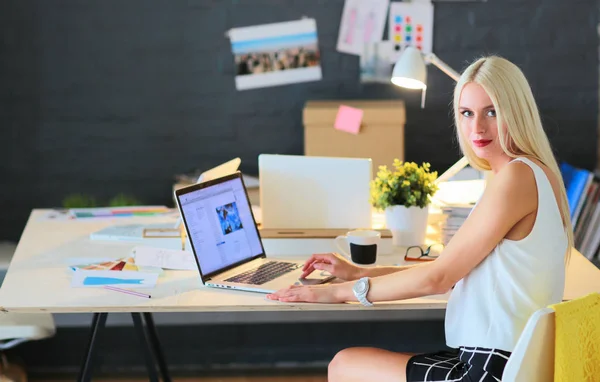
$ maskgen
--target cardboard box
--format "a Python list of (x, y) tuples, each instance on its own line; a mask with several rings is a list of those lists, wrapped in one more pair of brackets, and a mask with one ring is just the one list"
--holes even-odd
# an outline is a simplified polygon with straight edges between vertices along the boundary
[[(404, 161), (404, 139), (405, 109), (404, 102), (400, 100), (337, 100), (335, 101), (310, 101), (306, 103), (303, 113), (304, 135), (304, 154), (308, 156), (353, 157), (371, 158), (373, 162), (373, 177), (381, 164), (391, 167), (394, 158)], [(335, 129), (334, 125), (340, 105), (344, 105), (364, 110), (359, 134), (353, 134)]]

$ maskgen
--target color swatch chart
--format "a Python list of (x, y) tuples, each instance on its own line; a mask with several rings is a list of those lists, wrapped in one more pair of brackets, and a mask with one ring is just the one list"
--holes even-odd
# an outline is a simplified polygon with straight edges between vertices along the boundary
[(393, 42), (394, 56), (395, 60), (407, 46), (413, 46), (425, 53), (432, 53), (433, 24), (433, 5), (429, 2), (423, 1), (410, 3), (400, 2), (394, 2), (390, 4), (389, 19), (389, 28), (388, 33), (389, 39)]
[(395, 18), (394, 33), (393, 38), (395, 50), (402, 50), (402, 44), (406, 46), (411, 45), (415, 46), (417, 49), (422, 50), (423, 38), (423, 25), (419, 24), (413, 25), (413, 19), (409, 16), (396, 15)]

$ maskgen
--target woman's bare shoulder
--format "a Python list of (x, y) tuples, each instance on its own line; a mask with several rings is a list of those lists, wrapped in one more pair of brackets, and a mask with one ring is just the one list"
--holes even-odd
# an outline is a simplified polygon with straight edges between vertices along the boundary
[(550, 168), (543, 163), (537, 159), (532, 158), (528, 158), (533, 162), (536, 163), (544, 172), (549, 181), (550, 182), (556, 197), (557, 197), (557, 199), (560, 194), (560, 181)]
[[(551, 186), (556, 200), (558, 205), (560, 205), (560, 185), (561, 187), (560, 181), (561, 181), (553, 171), (546, 165), (539, 160), (535, 158), (528, 158), (528, 159), (538, 165), (544, 172)], [(535, 188), (537, 195), (537, 186), (535, 182), (535, 178), (530, 175), (529, 174), (529, 178), (533, 180), (533, 185)], [(519, 161), (521, 166), (518, 167), (528, 166), (522, 162)], [(529, 172), (532, 174), (532, 171)], [(561, 213), (562, 216), (562, 210)]]
[[(530, 166), (525, 163), (521, 161), (517, 161), (513, 160), (509, 166), (505, 166), (499, 173), (504, 173), (506, 177), (517, 180), (524, 181), (531, 180), (533, 185), (535, 186), (535, 177), (533, 171)], [(559, 181), (556, 176), (548, 166), (547, 166), (539, 160), (534, 158), (526, 157), (533, 162), (541, 168), (550, 182), (553, 188), (557, 191), (559, 190)]]
[(490, 191), (501, 193), (512, 200), (529, 201), (525, 203), (533, 206), (537, 205), (537, 190), (535, 178), (533, 171), (529, 165), (521, 161), (512, 161), (503, 167), (494, 177)]

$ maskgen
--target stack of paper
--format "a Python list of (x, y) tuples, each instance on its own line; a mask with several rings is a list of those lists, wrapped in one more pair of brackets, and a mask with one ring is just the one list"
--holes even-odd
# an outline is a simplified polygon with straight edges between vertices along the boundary
[(441, 209), (446, 218), (443, 222), (441, 227), (442, 239), (442, 244), (447, 245), (450, 240), (462, 225), (466, 219), (469, 215), (474, 205), (475, 204), (468, 204), (466, 205), (457, 205), (444, 207)]
[(180, 250), (171, 250), (163, 248), (144, 246), (136, 246), (128, 257), (117, 259), (69, 259), (69, 268), (72, 272), (71, 287), (95, 287), (108, 285), (135, 288), (150, 288), (156, 285), (158, 278), (164, 269), (175, 270), (196, 270), (197, 268), (193, 254), (189, 252)]

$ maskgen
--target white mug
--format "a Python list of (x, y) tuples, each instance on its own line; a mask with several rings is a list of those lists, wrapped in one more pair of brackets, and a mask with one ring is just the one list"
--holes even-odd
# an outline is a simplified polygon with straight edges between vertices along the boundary
[(357, 264), (374, 264), (376, 260), (377, 248), (381, 241), (381, 233), (373, 230), (354, 230), (346, 233), (346, 235), (339, 236), (335, 238), (335, 243), (336, 245), (343, 255)]

